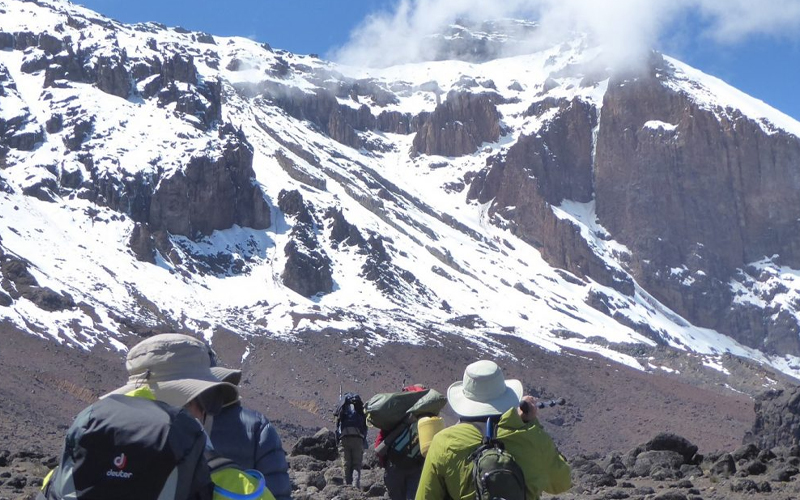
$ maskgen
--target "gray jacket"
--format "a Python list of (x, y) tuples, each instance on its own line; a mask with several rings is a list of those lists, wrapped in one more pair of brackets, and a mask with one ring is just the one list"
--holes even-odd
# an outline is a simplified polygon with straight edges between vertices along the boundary
[(259, 470), (265, 477), (267, 487), (277, 500), (291, 500), (291, 484), (288, 474), (288, 465), (279, 435), (264, 415), (254, 410), (243, 407), (238, 403), (224, 408), (214, 419), (210, 437), (215, 450), (219, 454), (234, 461), (243, 468)]

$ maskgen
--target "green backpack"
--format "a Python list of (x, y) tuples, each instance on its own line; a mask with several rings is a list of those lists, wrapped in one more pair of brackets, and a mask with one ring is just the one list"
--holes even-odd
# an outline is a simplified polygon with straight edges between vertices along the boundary
[[(476, 493), (476, 500), (525, 500), (527, 491), (523, 471), (509, 452), (505, 450), (505, 446), (495, 435), (495, 424), (488, 418), (483, 436), (482, 444), (469, 456), (473, 464), (473, 477)], [(481, 424), (476, 424), (479, 428)]]

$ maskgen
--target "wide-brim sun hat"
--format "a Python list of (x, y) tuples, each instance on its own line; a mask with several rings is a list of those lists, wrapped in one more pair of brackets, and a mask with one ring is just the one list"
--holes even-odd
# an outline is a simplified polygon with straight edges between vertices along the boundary
[[(212, 366), (211, 371), (218, 380), (232, 384), (238, 387), (241, 380), (242, 374), (242, 370), (233, 369), (217, 366)], [(222, 406), (225, 407), (235, 404), (239, 401), (238, 393), (235, 398), (227, 397), (223, 397)]]
[(242, 376), (242, 372), (241, 370), (222, 367), (220, 366), (212, 366), (211, 371), (218, 380), (232, 384), (238, 386), (241, 380)]
[(211, 370), (208, 349), (205, 343), (188, 335), (178, 334), (159, 334), (144, 340), (129, 350), (126, 360), (126, 366), (129, 376), (128, 383), (110, 394), (125, 394), (146, 385), (151, 389), (156, 399), (176, 407), (181, 407), (204, 393), (204, 400), (209, 396), (214, 396), (224, 403), (238, 399), (238, 389), (234, 384), (220, 381)]
[(486, 360), (481, 360), (467, 366), (464, 373), (463, 380), (451, 384), (447, 391), (448, 402), (456, 414), (463, 417), (475, 417), (499, 415), (518, 405), (523, 395), (522, 383), (515, 379), (505, 380), (502, 372), (498, 365), (492, 361)]

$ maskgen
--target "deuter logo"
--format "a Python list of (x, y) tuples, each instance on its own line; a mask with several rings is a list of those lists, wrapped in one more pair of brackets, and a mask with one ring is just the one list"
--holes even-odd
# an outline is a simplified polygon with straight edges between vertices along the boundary
[(130, 479), (133, 475), (133, 473), (123, 471), (127, 464), (127, 458), (125, 454), (121, 453), (120, 455), (114, 458), (113, 463), (118, 470), (114, 470), (112, 469), (108, 470), (106, 474), (108, 477), (112, 477), (124, 479)]

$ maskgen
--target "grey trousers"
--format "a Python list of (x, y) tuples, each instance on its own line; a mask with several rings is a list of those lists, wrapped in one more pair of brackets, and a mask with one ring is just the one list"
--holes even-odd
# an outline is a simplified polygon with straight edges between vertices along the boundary
[(349, 485), (353, 483), (353, 473), (356, 472), (357, 480), (357, 486), (360, 486), (360, 474), (363, 462), (363, 438), (360, 436), (342, 436), (340, 440), (340, 450), (342, 454), (342, 459), (345, 479), (345, 483)]

